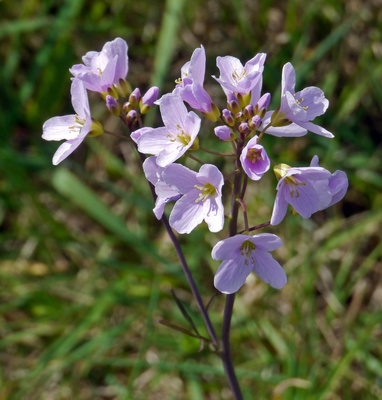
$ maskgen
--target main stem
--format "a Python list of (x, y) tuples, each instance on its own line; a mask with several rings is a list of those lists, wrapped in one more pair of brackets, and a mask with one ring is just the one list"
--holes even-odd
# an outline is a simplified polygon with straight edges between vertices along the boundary
[[(243, 396), (236, 376), (232, 359), (230, 345), (230, 328), (234, 302), (235, 298), (235, 294), (227, 294), (224, 312), (222, 330), (222, 346), (221, 357), (226, 375), (235, 400), (243, 400)], [(236, 167), (239, 172), (235, 176), (232, 193), (231, 204), (231, 218), (229, 226), (229, 235), (231, 237), (237, 234), (237, 224), (239, 205), (237, 199), (240, 195), (242, 176), (242, 169), (241, 169), (239, 157), (241, 153), (243, 145), (239, 144), (237, 148), (237, 152)]]

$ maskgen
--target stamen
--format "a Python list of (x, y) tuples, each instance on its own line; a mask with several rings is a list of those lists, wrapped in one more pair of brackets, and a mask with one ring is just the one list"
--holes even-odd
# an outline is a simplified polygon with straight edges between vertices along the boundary
[(176, 84), (182, 84), (182, 78), (177, 78), (175, 81)]
[(232, 77), (236, 84), (247, 75), (245, 68), (243, 68), (241, 72), (242, 73), (238, 73), (237, 69), (236, 68), (232, 74)]
[(255, 262), (254, 258), (252, 255), (252, 250), (253, 252), (256, 248), (255, 244), (249, 240), (247, 240), (241, 245), (240, 249), (240, 253), (241, 255), (246, 257), (245, 264), (245, 265), (249, 265), (249, 261), (252, 264), (256, 263)]
[(247, 155), (246, 157), (254, 164), (259, 160), (263, 160), (263, 158), (261, 154), (261, 149), (253, 148), (252, 148), (248, 150)]
[(216, 189), (212, 184), (208, 183), (206, 184), (201, 186), (195, 185), (194, 187), (199, 190), (201, 191), (198, 198), (195, 201), (195, 203), (199, 203), (200, 201), (204, 202), (205, 201), (209, 198), (207, 197), (211, 197), (215, 196), (216, 192)]

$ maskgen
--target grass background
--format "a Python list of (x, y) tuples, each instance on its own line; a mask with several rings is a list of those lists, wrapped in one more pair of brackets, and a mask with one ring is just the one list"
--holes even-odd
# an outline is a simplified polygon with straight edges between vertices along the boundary
[[(0, 400), (110, 399), (231, 399), (218, 357), (206, 347), (199, 353), (199, 341), (157, 323), (160, 318), (189, 329), (171, 294), (171, 287), (187, 309), (203, 335), (205, 331), (173, 250), (161, 226), (151, 213), (152, 200), (132, 147), (109, 137), (90, 138), (67, 160), (58, 167), (51, 166), (51, 158), (58, 144), (41, 141), (41, 126), (49, 117), (71, 113), (69, 68), (89, 50), (100, 50), (105, 42), (120, 36), (128, 42), (130, 62), (129, 81), (144, 90), (153, 82), (161, 87), (161, 94), (171, 90), (184, 62), (189, 59), (194, 49), (203, 43), (207, 54), (206, 88), (220, 106), (225, 105), (221, 90), (208, 75), (217, 74), (216, 56), (234, 55), (244, 62), (260, 51), (268, 53), (264, 77), (264, 89), (276, 94), (272, 104), (277, 105), (282, 65), (291, 60), (297, 71), (298, 87), (319, 86), (324, 90), (331, 106), (318, 122), (336, 135), (331, 141), (312, 134), (296, 139), (266, 137), (266, 145), (273, 159), (293, 165), (307, 165), (314, 154), (318, 154), (324, 168), (345, 170), (351, 186), (343, 202), (307, 220), (291, 217), (272, 230), (283, 238), (284, 246), (275, 255), (287, 271), (288, 285), (280, 292), (251, 277), (237, 295), (232, 328), (232, 345), (234, 360), (245, 398), (301, 400), (382, 399), (381, 339), (382, 335), (382, 243), (381, 148), (382, 122), (382, 6), (379, 0), (252, 1), (248, 0), (145, 1), (113, 0), (21, 0), (16, 2), (0, 1), (1, 78), (0, 145)], [(211, 247), (226, 234), (213, 235), (203, 226), (180, 240), (206, 303), (214, 295), (213, 276), (218, 264), (210, 259)], [(275, 194), (275, 179), (271, 176), (263, 178), (260, 191), (254, 183), (247, 196), (252, 225), (269, 220)], [(123, 128), (106, 113), (97, 96), (90, 96), (93, 113), (110, 130), (122, 133)], [(224, 297), (218, 296), (211, 309), (211, 317), (218, 329), (221, 323)], [(209, 124), (205, 123), (200, 137), (204, 147), (216, 145)], [(151, 122), (161, 122), (153, 113)]]

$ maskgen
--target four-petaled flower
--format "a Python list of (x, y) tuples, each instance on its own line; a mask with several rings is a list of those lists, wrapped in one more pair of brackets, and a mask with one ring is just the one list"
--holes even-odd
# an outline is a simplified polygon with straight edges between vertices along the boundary
[(240, 159), (243, 169), (250, 179), (254, 180), (258, 180), (269, 170), (270, 166), (270, 161), (268, 156), (263, 146), (259, 144), (257, 144), (258, 136), (254, 136), (247, 144), (243, 149), (241, 154)]
[(181, 77), (176, 81), (177, 85), (173, 92), (173, 93), (178, 95), (194, 109), (203, 113), (214, 122), (219, 117), (220, 113), (203, 86), (205, 73), (206, 57), (204, 47), (202, 46), (199, 48), (195, 49), (190, 60), (181, 69)]
[(194, 112), (187, 112), (187, 109), (179, 96), (172, 94), (167, 94), (162, 97), (160, 103), (160, 111), (165, 127), (143, 129), (133, 135), (140, 136), (137, 141), (139, 151), (146, 154), (152, 154), (158, 156), (156, 161), (159, 166), (164, 167), (172, 163), (183, 155), (193, 145), (199, 131), (201, 120)]
[(128, 72), (128, 57), (127, 53), (128, 49), (127, 43), (122, 38), (117, 38), (112, 41), (105, 44), (100, 52), (91, 51), (82, 57), (84, 64), (77, 64), (72, 67), (70, 71), (74, 77), (80, 79), (84, 84), (87, 89), (93, 91), (101, 93), (116, 95), (113, 89), (114, 84), (119, 90), (122, 83), (122, 86)]
[[(333, 134), (322, 127), (309, 122), (313, 120), (318, 116), (324, 114), (330, 102), (325, 98), (324, 92), (319, 87), (307, 87), (300, 91), (295, 92), (295, 88), (296, 76), (294, 68), (290, 62), (283, 66), (282, 74), (281, 97), (281, 103), (279, 109), (267, 113), (264, 118), (263, 125), (264, 126), (271, 122), (273, 126), (267, 129), (267, 133), (276, 136), (303, 136), (308, 131), (330, 138), (334, 137)], [(290, 126), (285, 126), (284, 131), (278, 127), (289, 123), (294, 123)]]
[(239, 59), (231, 56), (217, 57), (217, 65), (220, 71), (220, 78), (213, 77), (222, 87), (226, 94), (229, 92), (245, 94), (249, 93), (262, 78), (263, 67), (266, 57), (266, 53), (259, 53), (246, 63), (244, 68)]
[(74, 79), (71, 86), (71, 90), (72, 104), (76, 114), (56, 117), (54, 117), (45, 122), (43, 126), (43, 133), (42, 138), (49, 141), (55, 141), (65, 140), (67, 141), (60, 145), (53, 157), (53, 164), (57, 165), (72, 153), (82, 142), (91, 131), (95, 135), (103, 132), (100, 124), (92, 121), (86, 89), (80, 80)]
[(277, 193), (271, 219), (271, 225), (277, 225), (282, 221), (286, 213), (288, 204), (292, 206), (294, 210), (304, 218), (308, 218), (315, 212), (326, 209), (333, 204), (341, 200), (347, 191), (348, 183), (346, 174), (342, 171), (336, 171), (333, 175), (327, 170), (318, 166), (318, 158), (316, 155), (313, 159), (310, 167), (293, 168), (285, 164), (279, 164), (274, 167), (275, 174), (279, 180), (277, 187)]
[(189, 233), (205, 219), (211, 232), (218, 232), (223, 228), (224, 222), (224, 209), (221, 197), (224, 180), (223, 176), (216, 166), (210, 164), (206, 164), (201, 167), (198, 173), (187, 168), (179, 164), (172, 164), (166, 167), (162, 175), (164, 181), (175, 190), (183, 194), (183, 195), (176, 203), (170, 215), (169, 221), (172, 228), (181, 233)]
[(212, 259), (219, 260), (223, 261), (220, 265), (215, 275), (214, 284), (219, 291), (229, 294), (236, 292), (244, 283), (252, 270), (261, 280), (275, 288), (280, 289), (286, 284), (287, 280), (286, 275), (283, 269), (280, 265), (269, 253), (283, 245), (281, 240), (277, 235), (264, 233), (252, 236), (241, 234), (222, 240), (215, 245), (212, 251)]

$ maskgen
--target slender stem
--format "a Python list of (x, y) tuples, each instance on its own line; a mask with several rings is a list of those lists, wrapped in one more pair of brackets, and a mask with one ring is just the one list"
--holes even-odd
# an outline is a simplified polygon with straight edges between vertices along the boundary
[(204, 162), (203, 162), (196, 157), (192, 155), (191, 155), (188, 151), (185, 155), (190, 158), (199, 163), (202, 165), (204, 165)]
[(241, 207), (243, 212), (245, 227), (245, 231), (249, 231), (248, 216), (247, 217), (246, 207), (244, 201), (240, 198), (237, 199), (237, 200)]
[(115, 133), (110, 131), (104, 130), (104, 133), (111, 135), (124, 140), (131, 141), (131, 138), (130, 138), (126, 136)]
[[(180, 246), (180, 244), (168, 222), (167, 218), (163, 214), (161, 220), (172, 242), (182, 267), (184, 273), (200, 310), (208, 332), (211, 338), (216, 350), (219, 348), (219, 341), (216, 334), (215, 330), (213, 326), (206, 308), (204, 304), (198, 289), (186, 261)], [(155, 203), (157, 197), (154, 186), (149, 182), (148, 183)], [(134, 143), (136, 150), (140, 157), (142, 165), (146, 158), (145, 155), (139, 152), (135, 143)], [(126, 123), (125, 119), (121, 118), (125, 123)]]
[(235, 293), (226, 295), (226, 300), (224, 312), (222, 331), (222, 345), (223, 349), (221, 355), (225, 372), (231, 389), (235, 400), (243, 400), (243, 397), (241, 391), (235, 372), (231, 356), (230, 343), (230, 327), (233, 308), (235, 297)]
[(250, 228), (249, 227), (249, 231), (251, 231), (259, 229), (263, 227), (269, 226), (270, 225), (270, 221), (269, 221), (267, 222), (266, 222), (262, 224), (254, 226)]
[(236, 157), (236, 154), (232, 153), (222, 153), (213, 151), (203, 148), (200, 146), (199, 145), (199, 150), (203, 151), (210, 154), (221, 156), (232, 157)]
[(257, 144), (261, 142), (260, 141), (262, 138), (266, 130), (271, 126), (272, 126), (272, 122), (270, 122), (261, 132), (257, 140)]
[[(235, 298), (235, 294), (227, 294), (224, 312), (222, 330), (222, 346), (221, 357), (225, 372), (232, 392), (235, 400), (243, 400), (243, 398), (235, 372), (230, 349), (230, 327), (234, 302)], [(231, 218), (229, 226), (229, 234), (231, 237), (237, 234), (237, 224), (239, 204), (237, 200), (240, 193), (242, 177), (242, 171), (239, 159), (243, 145), (243, 141), (240, 141), (237, 148), (237, 152), (236, 167), (240, 172), (237, 173), (234, 180), (231, 202)]]
[(206, 309), (198, 289), (187, 264), (181, 249), (179, 242), (176, 237), (168, 222), (167, 218), (164, 215), (161, 220), (166, 229), (169, 236), (172, 241), (182, 267), (193, 294), (198, 305), (207, 328), (209, 334), (214, 344), (216, 349), (219, 348), (219, 342), (217, 336)]

